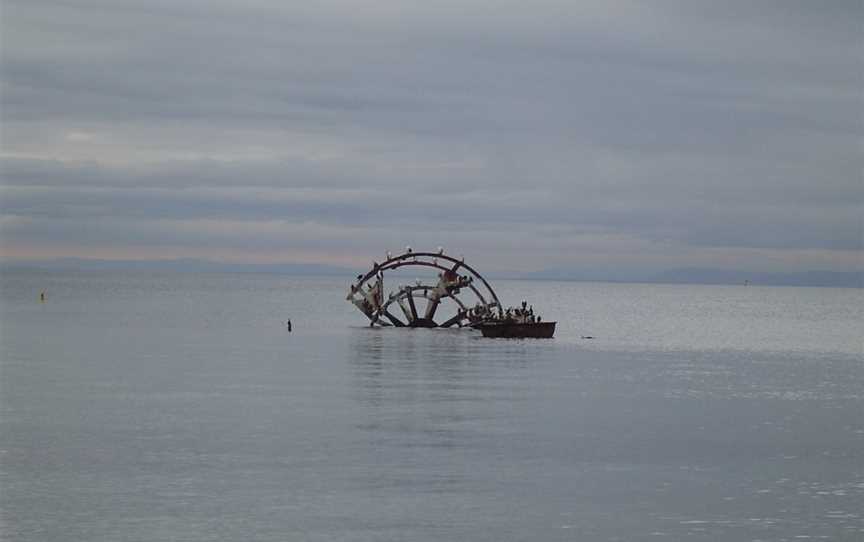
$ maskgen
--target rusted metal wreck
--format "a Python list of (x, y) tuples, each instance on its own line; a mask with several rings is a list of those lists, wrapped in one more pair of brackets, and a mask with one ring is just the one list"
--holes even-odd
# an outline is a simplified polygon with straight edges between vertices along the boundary
[[(374, 262), (369, 272), (357, 276), (346, 299), (354, 304), (369, 320), (371, 326), (419, 327), (428, 328), (470, 327), (480, 330), (486, 337), (520, 337), (551, 338), (555, 329), (555, 322), (543, 322), (523, 300), (521, 307), (503, 308), (494, 290), (484, 277), (460, 257), (459, 259), (446, 255), (440, 246), (436, 252), (415, 252), (408, 246), (405, 252), (395, 256), (388, 252), (383, 263)], [(403, 283), (385, 295), (385, 275), (388, 282), (393, 278), (405, 280), (404, 270), (433, 270), (437, 273), (432, 280)]]

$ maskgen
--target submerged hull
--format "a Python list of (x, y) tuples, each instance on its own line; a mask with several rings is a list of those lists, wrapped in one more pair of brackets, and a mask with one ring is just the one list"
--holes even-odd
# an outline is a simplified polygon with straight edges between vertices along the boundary
[(540, 322), (538, 323), (484, 323), (476, 326), (482, 333), (484, 337), (497, 338), (552, 338), (555, 331), (556, 322)]

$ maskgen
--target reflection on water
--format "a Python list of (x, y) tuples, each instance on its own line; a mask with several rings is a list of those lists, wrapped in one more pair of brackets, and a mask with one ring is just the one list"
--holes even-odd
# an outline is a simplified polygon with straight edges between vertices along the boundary
[(359, 389), (363, 391), (359, 401), (381, 406), (384, 401), (403, 403), (409, 406), (426, 402), (434, 403), (444, 401), (456, 405), (466, 402), (508, 400), (525, 388), (525, 380), (520, 376), (529, 360), (550, 351), (537, 341), (492, 341), (482, 338), (478, 332), (467, 330), (402, 330), (383, 328), (353, 328), (351, 332), (346, 356)]
[[(531, 348), (523, 343), (490, 344), (475, 332), (466, 330), (404, 330), (360, 328), (352, 330), (347, 358), (351, 364), (356, 399), (365, 418), (360, 427), (382, 441), (413, 448), (447, 446), (469, 447), (481, 440), (490, 420), (507, 413), (526, 392), (527, 380), (523, 377)], [(502, 412), (502, 404), (509, 405)]]

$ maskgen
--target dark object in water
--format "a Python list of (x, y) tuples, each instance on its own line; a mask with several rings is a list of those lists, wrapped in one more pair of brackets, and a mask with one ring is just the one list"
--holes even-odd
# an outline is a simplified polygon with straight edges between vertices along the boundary
[[(554, 334), (555, 322), (543, 322), (532, 306), (523, 300), (520, 306), (504, 308), (489, 283), (461, 257), (457, 259), (444, 253), (442, 246), (434, 252), (414, 252), (409, 245), (404, 254), (394, 255), (387, 250), (384, 263), (372, 262), (372, 268), (365, 274), (358, 275), (356, 281), (350, 285), (346, 300), (355, 305), (369, 320), (369, 326), (389, 326), (406, 328), (469, 327), (480, 329), (486, 337), (551, 338)], [(403, 284), (386, 294), (385, 274), (402, 268), (433, 269), (438, 274), (433, 280), (424, 282), (418, 279), (412, 284)], [(441, 305), (450, 302), (449, 318), (436, 320), (444, 311), (437, 311)]]
[(523, 323), (513, 322), (493, 322), (484, 322), (473, 326), (481, 331), (484, 337), (495, 338), (552, 338), (555, 332), (556, 322), (527, 322)]
[[(440, 246), (435, 252), (414, 251), (408, 246), (405, 253), (396, 255), (386, 251), (386, 259), (381, 264), (373, 260), (371, 269), (365, 274), (358, 275), (357, 280), (351, 284), (346, 299), (357, 307), (369, 320), (369, 326), (388, 326), (412, 328), (461, 327), (501, 312), (501, 305), (494, 291), (487, 281), (461, 258), (446, 255)], [(388, 293), (385, 284), (385, 274), (389, 285), (391, 274), (401, 268), (427, 271), (432, 268), (438, 274), (429, 280), (399, 285)], [(454, 311), (437, 310), (451, 302), (456, 306)], [(446, 311), (452, 316), (446, 319), (439, 317)], [(399, 275), (394, 273), (397, 280)]]
[(581, 336), (581, 339), (594, 339), (594, 337), (589, 335), (590, 336)]

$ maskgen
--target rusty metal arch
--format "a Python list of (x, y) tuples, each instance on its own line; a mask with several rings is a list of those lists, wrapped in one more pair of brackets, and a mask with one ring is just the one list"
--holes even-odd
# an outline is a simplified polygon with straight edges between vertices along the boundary
[[(372, 268), (366, 273), (358, 276), (346, 298), (367, 316), (371, 325), (392, 325), (398, 327), (449, 327), (455, 325), (461, 326), (469, 317), (470, 310), (480, 310), (487, 314), (494, 313), (501, 314), (502, 309), (496, 293), (486, 279), (475, 269), (460, 259), (445, 254), (440, 250), (436, 252), (414, 252), (409, 249), (404, 253), (394, 256), (389, 255), (382, 263), (373, 262)], [(424, 267), (440, 270), (437, 284), (417, 284), (413, 286), (402, 286), (396, 292), (392, 292), (384, 299), (384, 274), (403, 267)], [(433, 319), (438, 305), (443, 299), (451, 299), (458, 307), (456, 315), (439, 324)], [(427, 306), (421, 318), (414, 302), (417, 292), (424, 292), (423, 298), (427, 299)], [(477, 299), (472, 308), (459, 297), (462, 289), (469, 289)], [(401, 307), (407, 321), (403, 322), (389, 310), (394, 303)], [(464, 270), (467, 274), (460, 274), (459, 270)]]

